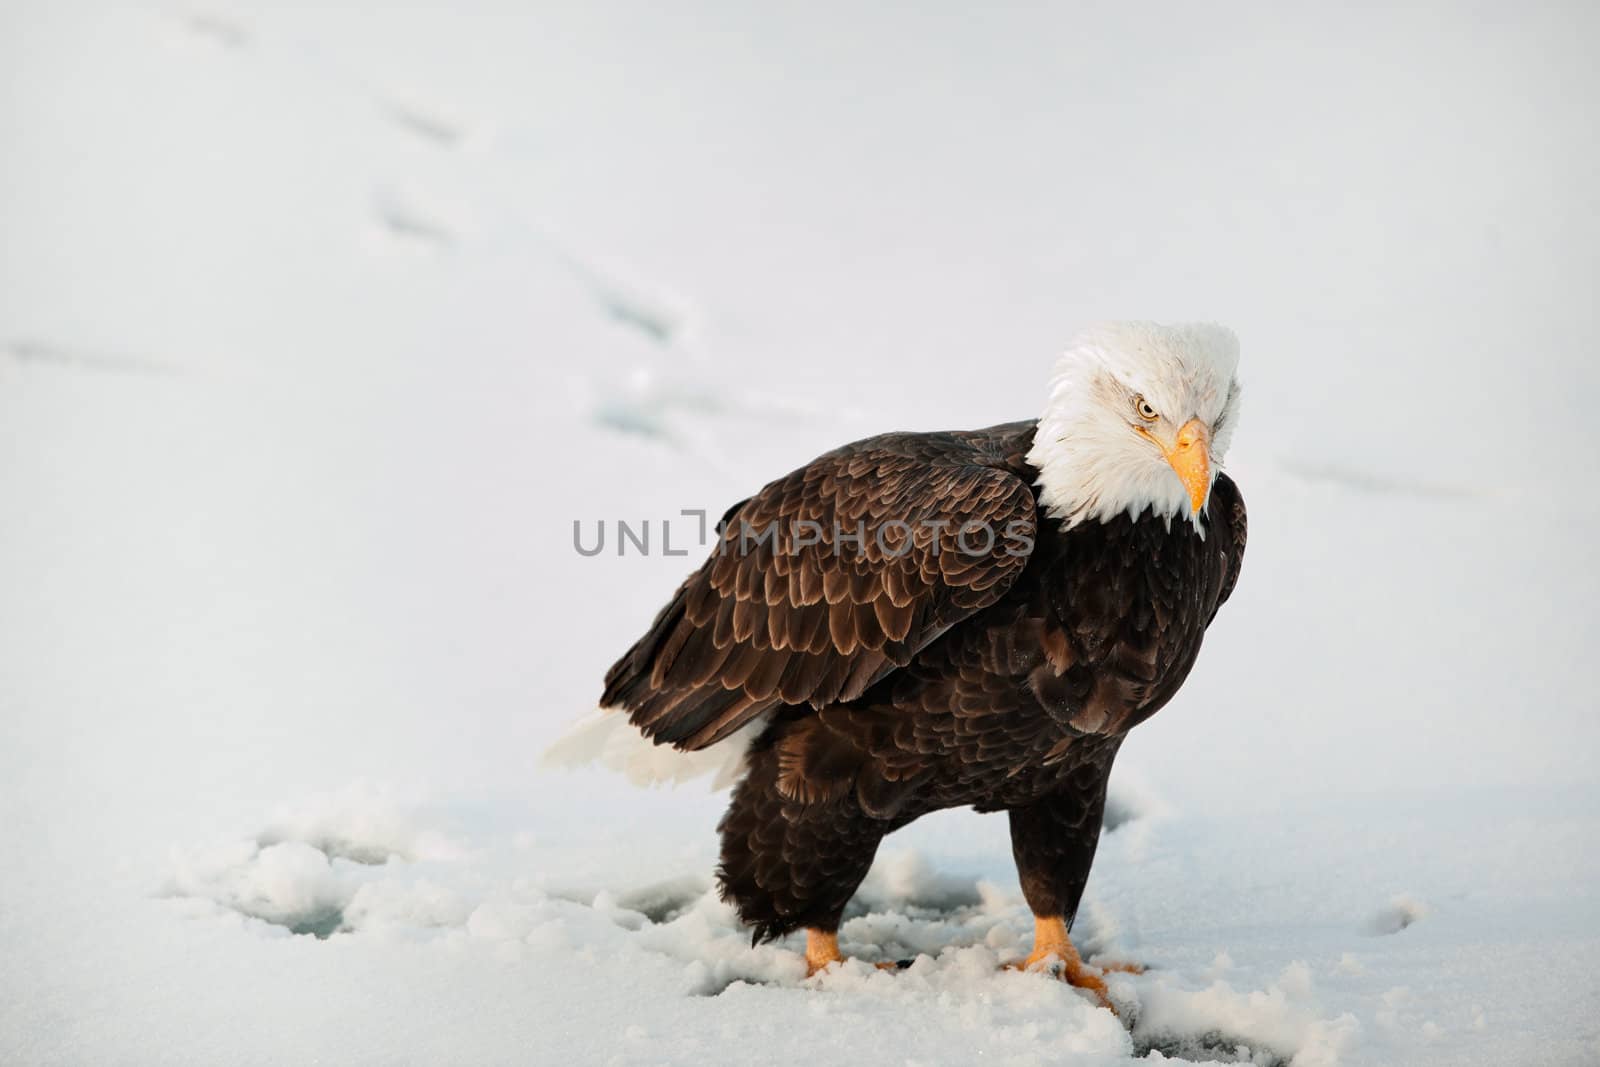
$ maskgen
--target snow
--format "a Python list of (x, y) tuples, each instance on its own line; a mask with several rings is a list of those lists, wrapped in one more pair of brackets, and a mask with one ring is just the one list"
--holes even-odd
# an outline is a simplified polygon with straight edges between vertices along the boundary
[[(1591, 433), (1596, 323), (1592, 12), (1567, 5), (1317, 13), (1274, 5), (937, 12), (610, 3), (520, 10), (392, 5), (119, 5), (70, 0), (0, 10), (0, 147), (0, 856), (0, 1063), (348, 1063), (1038, 1063), (1579, 1064), (1600, 1061), (1597, 742)], [(1246, 395), (1228, 466), (1251, 506), (1251, 542), (1243, 578), (1179, 699), (1129, 740), (1113, 781), (1112, 816), (1075, 934), (1091, 954), (1150, 967), (1109, 981), (1120, 1019), (1048, 977), (1004, 971), (1031, 936), (1000, 817), (941, 812), (889, 838), (840, 935), (854, 962), (808, 981), (795, 940), (754, 948), (710, 888), (722, 797), (700, 780), (643, 792), (611, 772), (544, 769), (538, 755), (595, 701), (605, 668), (638, 635), (692, 560), (573, 551), (573, 524), (674, 520), (674, 543), (764, 481), (838, 442), (887, 428), (972, 427), (1037, 413), (1058, 347), (1084, 323), (1115, 317), (1222, 320), (1240, 333)]]

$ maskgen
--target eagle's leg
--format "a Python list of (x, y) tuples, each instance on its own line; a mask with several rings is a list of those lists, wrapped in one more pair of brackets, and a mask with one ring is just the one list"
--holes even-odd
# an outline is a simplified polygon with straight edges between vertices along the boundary
[(1084, 963), (1068, 934), (1085, 889), (1100, 835), (1112, 752), (1100, 760), (1087, 761), (1067, 777), (1061, 789), (1028, 806), (1010, 810), (1013, 851), (1023, 892), (1035, 919), (1034, 950), (1017, 966), (1025, 970), (1042, 966), (1053, 958), (1060, 961), (1060, 977), (1071, 985), (1091, 991), (1107, 1008), (1111, 1006), (1100, 970)]
[(852, 794), (805, 802), (782, 795), (778, 787), (778, 761), (773, 747), (757, 745), (750, 753), (748, 773), (734, 790), (731, 803), (720, 824), (721, 852), (718, 877), (721, 896), (735, 907), (742, 921), (753, 928), (753, 943), (777, 939), (804, 927), (807, 932), (806, 961), (810, 974), (842, 959), (836, 936), (846, 906), (871, 866), (878, 844), (891, 825), (864, 813)]

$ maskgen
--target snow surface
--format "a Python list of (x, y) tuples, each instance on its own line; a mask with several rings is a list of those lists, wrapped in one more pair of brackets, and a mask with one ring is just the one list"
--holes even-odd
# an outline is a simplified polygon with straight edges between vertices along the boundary
[[(1592, 399), (1597, 392), (1594, 7), (1568, 4), (1429, 6), (1355, 12), (1265, 4), (870, 10), (841, 5), (128, 5), (66, 1), (0, 7), (0, 779), (0, 1063), (144, 1063), (1124, 1063), (1131, 1057), (1301, 1064), (1600, 1063), (1600, 937)], [(1243, 578), (1181, 697), (1127, 744), (1078, 934), (1090, 950), (1151, 967), (1110, 981), (1121, 1020), (1049, 978), (999, 971), (1030, 936), (1002, 818), (943, 812), (890, 838), (841, 935), (849, 953), (915, 962), (893, 975), (856, 963), (806, 982), (796, 940), (754, 949), (708, 888), (721, 798), (699, 787), (640, 793), (614, 774), (544, 772), (538, 753), (593, 702), (605, 667), (640, 631), (692, 560), (574, 552), (573, 524), (672, 518), (674, 546), (693, 545), (697, 521), (835, 443), (886, 428), (972, 427), (1037, 413), (1056, 349), (1083, 323), (1110, 317), (1217, 318), (1241, 333), (1246, 393), (1229, 466), (1251, 505), (1251, 545)]]

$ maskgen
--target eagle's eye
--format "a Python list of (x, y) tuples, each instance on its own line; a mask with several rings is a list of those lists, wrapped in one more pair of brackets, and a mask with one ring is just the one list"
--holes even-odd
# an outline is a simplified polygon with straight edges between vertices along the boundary
[(1133, 402), (1134, 409), (1140, 418), (1148, 422), (1156, 421), (1159, 417), (1157, 412), (1142, 395), (1135, 395)]

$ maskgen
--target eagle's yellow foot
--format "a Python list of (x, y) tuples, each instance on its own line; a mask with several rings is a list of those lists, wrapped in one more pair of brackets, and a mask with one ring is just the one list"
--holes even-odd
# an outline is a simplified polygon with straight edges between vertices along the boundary
[[(1060, 917), (1036, 917), (1034, 949), (1024, 960), (1008, 965), (1011, 969), (1026, 970), (1048, 970), (1069, 985), (1092, 992), (1102, 1005), (1116, 1014), (1116, 1009), (1110, 1000), (1107, 987), (1099, 968), (1092, 967), (1084, 962), (1070, 940), (1065, 923)], [(1118, 965), (1107, 969), (1123, 970), (1135, 965)], [(1059, 962), (1059, 971), (1050, 966), (1052, 960)]]
[(1104, 972), (1113, 972), (1140, 975), (1146, 973), (1146, 967), (1140, 964), (1126, 961), (1100, 961), (1092, 965)]
[(815, 975), (834, 962), (842, 962), (844, 958), (839, 949), (836, 932), (826, 932), (808, 927), (805, 954), (808, 977)]
[[(826, 932), (808, 927), (805, 954), (808, 978), (826, 969), (830, 964), (843, 962), (845, 958), (839, 950), (836, 932)], [(880, 962), (873, 965), (880, 970), (897, 970), (902, 965), (892, 962)]]

